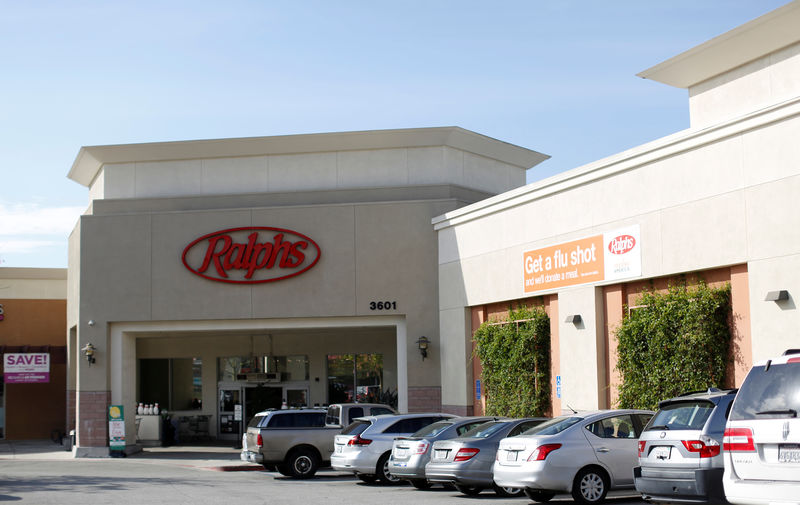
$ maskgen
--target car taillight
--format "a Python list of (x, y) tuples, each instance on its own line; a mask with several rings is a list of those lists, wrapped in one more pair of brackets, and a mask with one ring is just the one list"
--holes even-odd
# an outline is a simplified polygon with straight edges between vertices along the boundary
[(720, 454), (720, 444), (715, 440), (706, 436), (701, 436), (699, 440), (682, 440), (682, 443), (689, 452), (695, 453), (699, 453), (700, 458), (708, 458), (716, 456)]
[(363, 446), (368, 445), (372, 443), (372, 440), (370, 439), (361, 438), (360, 435), (356, 435), (347, 442), (348, 447), (349, 446)]
[(425, 441), (420, 441), (416, 446), (414, 452), (414, 454), (425, 454), (430, 446), (429, 442)]
[(789, 364), (800, 363), (800, 358), (796, 358), (791, 358), (787, 360), (787, 364)]
[(638, 457), (640, 457), (641, 458), (645, 451), (646, 443), (646, 441), (642, 440), (638, 441)]
[(563, 444), (545, 444), (536, 448), (529, 457), (527, 461), (540, 461), (545, 460), (548, 454), (560, 448)]
[(257, 435), (256, 444), (258, 448), (264, 447), (263, 446), (263, 439), (261, 434), (260, 433)]
[(724, 433), (723, 440), (723, 448), (725, 451), (738, 452), (754, 452), (755, 448), (751, 428), (727, 428)]
[(456, 462), (461, 462), (466, 461), (470, 459), (479, 453), (479, 449), (475, 448), (461, 448), (456, 454), (454, 460)]

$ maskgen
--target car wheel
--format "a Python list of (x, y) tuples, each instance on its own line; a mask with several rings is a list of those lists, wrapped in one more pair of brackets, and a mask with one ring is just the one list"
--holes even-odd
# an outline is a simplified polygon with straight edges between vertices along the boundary
[(290, 476), (293, 474), (291, 474), (289, 466), (285, 464), (281, 463), (282, 464), (277, 464), (275, 465), (275, 469), (282, 475), (286, 476)]
[(390, 455), (389, 451), (379, 458), (378, 462), (376, 466), (376, 473), (377, 479), (382, 485), (396, 484), (402, 480), (389, 473), (389, 467), (388, 462)]
[(494, 484), (493, 488), (496, 494), (501, 497), (519, 497), (523, 495), (525, 491), (521, 488), (503, 487)]
[(461, 493), (465, 495), (471, 496), (475, 496), (479, 494), (482, 490), (482, 488), (477, 486), (469, 486), (461, 484), (455, 484), (455, 488)]
[(289, 454), (287, 461), (287, 465), (291, 476), (295, 478), (302, 479), (313, 477), (319, 468), (319, 458), (314, 451), (307, 449), (298, 449)]
[(602, 503), (608, 491), (609, 479), (604, 471), (595, 467), (589, 467), (581, 470), (575, 478), (572, 488), (572, 496), (576, 503), (590, 505)]
[(547, 502), (555, 496), (554, 492), (525, 488), (524, 493), (527, 497), (533, 501), (542, 503)]
[(375, 482), (377, 478), (376, 476), (367, 474), (356, 474), (356, 477), (363, 482), (371, 484)]
[(413, 479), (409, 481), (411, 482), (411, 484), (417, 489), (422, 490), (426, 490), (431, 488), (432, 484), (425, 479)]

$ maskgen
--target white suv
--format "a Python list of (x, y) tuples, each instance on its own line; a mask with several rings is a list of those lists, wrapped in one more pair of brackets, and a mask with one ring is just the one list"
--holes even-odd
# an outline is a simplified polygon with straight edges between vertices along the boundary
[(796, 416), (800, 408), (800, 350), (789, 350), (779, 357), (757, 363), (751, 369), (734, 400), (723, 437), (724, 468), (723, 483), (726, 499), (733, 504), (800, 504), (800, 419)]

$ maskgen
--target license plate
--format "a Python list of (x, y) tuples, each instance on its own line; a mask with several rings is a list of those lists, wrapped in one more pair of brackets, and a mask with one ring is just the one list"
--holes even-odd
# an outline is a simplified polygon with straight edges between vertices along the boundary
[(517, 451), (508, 451), (507, 453), (506, 460), (509, 461), (517, 461), (517, 457), (518, 457)]
[(660, 460), (665, 460), (670, 459), (671, 455), (671, 447), (667, 446), (657, 446), (652, 449), (650, 453), (650, 458)]
[(449, 451), (445, 450), (436, 450), (434, 455), (436, 459), (446, 459)]
[(800, 463), (800, 445), (796, 444), (780, 444), (779, 447), (778, 461), (782, 463)]
[(341, 453), (343, 449), (343, 446), (336, 446), (335, 450), (337, 454), (338, 453)]
[(399, 448), (395, 450), (395, 456), (398, 457), (406, 457), (408, 453), (408, 449), (403, 448), (401, 449)]

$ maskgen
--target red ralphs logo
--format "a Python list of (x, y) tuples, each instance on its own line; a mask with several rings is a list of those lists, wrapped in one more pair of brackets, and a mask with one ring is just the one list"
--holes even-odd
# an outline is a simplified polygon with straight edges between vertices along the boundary
[(277, 281), (298, 275), (312, 268), (319, 260), (321, 253), (319, 246), (310, 238), (302, 234), (291, 230), (267, 227), (245, 227), (222, 230), (205, 235), (191, 242), (183, 251), (182, 260), (187, 269), (200, 276), (215, 281), (249, 284)]
[(619, 255), (624, 254), (632, 250), (635, 246), (636, 242), (633, 236), (627, 235), (621, 235), (609, 241), (608, 249), (611, 253)]

